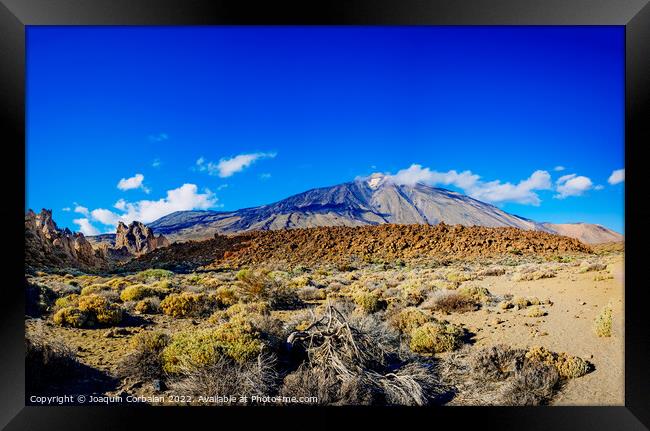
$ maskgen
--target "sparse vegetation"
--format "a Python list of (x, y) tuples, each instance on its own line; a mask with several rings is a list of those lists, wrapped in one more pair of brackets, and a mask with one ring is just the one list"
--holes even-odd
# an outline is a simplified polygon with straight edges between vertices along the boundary
[(385, 308), (387, 304), (377, 293), (369, 292), (358, 292), (354, 297), (354, 301), (358, 308), (364, 313), (369, 314), (374, 313), (381, 310)]
[(611, 305), (606, 305), (597, 317), (594, 322), (594, 331), (598, 337), (611, 337), (612, 333), (612, 309)]
[[(168, 266), (179, 273), (158, 269), (112, 275), (80, 274), (69, 270), (26, 275), (34, 315), (47, 319), (46, 331), (61, 335), (73, 349), (60, 349), (119, 380), (110, 393), (125, 391), (136, 394), (173, 393), (187, 394), (315, 396), (322, 405), (535, 405), (551, 403), (560, 388), (597, 366), (568, 353), (556, 353), (544, 347), (514, 348), (504, 345), (484, 348), (486, 341), (541, 340), (557, 344), (557, 337), (535, 338), (553, 331), (556, 318), (601, 314), (593, 323), (597, 335), (611, 333), (611, 307), (599, 311), (583, 289), (570, 303), (563, 295), (561, 283), (574, 277), (601, 294), (615, 283), (593, 283), (590, 276), (580, 276), (580, 256), (565, 261), (564, 249), (554, 251), (558, 259), (534, 255), (526, 246), (521, 256), (507, 253), (487, 258), (405, 258), (401, 263), (391, 257), (372, 259), (362, 253), (346, 262), (328, 261), (300, 266), (290, 262), (265, 260), (208, 264), (198, 272), (187, 272), (184, 266)], [(611, 277), (615, 269), (593, 273), (594, 279)], [(544, 299), (547, 287), (560, 306), (553, 309), (551, 300)], [(546, 271), (559, 279), (536, 283)], [(512, 283), (519, 275), (530, 283)], [(550, 319), (538, 319), (548, 313), (554, 312)]]
[(413, 329), (410, 334), (410, 347), (413, 352), (417, 353), (432, 354), (455, 350), (462, 345), (464, 335), (464, 331), (459, 327), (445, 322), (431, 321)]

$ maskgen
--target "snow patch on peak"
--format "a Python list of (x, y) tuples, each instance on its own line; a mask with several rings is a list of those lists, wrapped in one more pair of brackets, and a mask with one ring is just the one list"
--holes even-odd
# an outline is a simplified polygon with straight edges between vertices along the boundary
[(374, 190), (378, 188), (384, 181), (385, 179), (385, 175), (378, 173), (374, 173), (367, 178), (367, 186)]

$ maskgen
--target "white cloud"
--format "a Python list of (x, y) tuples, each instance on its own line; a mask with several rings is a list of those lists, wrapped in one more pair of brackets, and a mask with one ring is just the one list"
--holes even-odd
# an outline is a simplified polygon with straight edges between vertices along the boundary
[(125, 210), (126, 208), (126, 203), (127, 203), (124, 199), (120, 199), (114, 204), (114, 208), (121, 210)]
[(583, 176), (578, 176), (575, 174), (561, 176), (556, 182), (556, 191), (557, 193), (554, 197), (558, 199), (564, 199), (571, 196), (580, 196), (589, 190), (593, 188), (593, 184), (590, 178)]
[(608, 179), (608, 183), (612, 185), (618, 184), (625, 181), (625, 169), (617, 169), (619, 170), (614, 170)]
[(102, 223), (106, 225), (117, 225), (120, 220), (120, 216), (111, 211), (106, 209), (98, 208), (100, 209), (95, 209), (91, 211), (91, 215), (93, 219)]
[(540, 170), (534, 172), (530, 177), (515, 184), (508, 182), (503, 183), (499, 180), (486, 182), (481, 180), (480, 176), (469, 171), (458, 172), (454, 170), (443, 172), (433, 171), (418, 164), (413, 164), (409, 168), (400, 170), (394, 175), (389, 175), (389, 179), (398, 184), (412, 184), (421, 183), (431, 185), (452, 185), (461, 189), (468, 195), (479, 200), (494, 203), (513, 202), (524, 204), (539, 205), (541, 201), (535, 190), (547, 190), (551, 188), (550, 174), (546, 171)]
[(79, 231), (83, 233), (84, 235), (88, 236), (97, 235), (100, 233), (98, 229), (93, 226), (88, 219), (89, 218), (82, 218), (78, 219), (74, 219), (73, 222), (79, 226)]
[(563, 166), (559, 165), (555, 167), (554, 166), (554, 171), (559, 172), (564, 171), (566, 168)]
[(568, 174), (563, 176), (562, 176), (556, 180), (556, 184), (560, 184), (565, 182), (570, 179), (576, 177), (576, 174)]
[(196, 170), (207, 172), (210, 175), (216, 175), (222, 178), (229, 177), (238, 172), (239, 172), (248, 167), (257, 160), (265, 158), (274, 158), (277, 153), (267, 153), (259, 152), (257, 153), (243, 154), (237, 155), (231, 158), (223, 158), (217, 163), (206, 161), (204, 157), (200, 157), (196, 162)]
[(267, 180), (271, 178), (273, 176), (269, 173), (263, 173), (259, 175), (259, 178), (262, 180)]
[(194, 184), (183, 184), (182, 186), (172, 190), (167, 191), (166, 197), (158, 200), (143, 200), (135, 202), (128, 202), (122, 199), (113, 204), (115, 208), (121, 211), (121, 213), (102, 208), (95, 209), (91, 213), (93, 219), (107, 225), (116, 225), (121, 221), (127, 224), (136, 220), (145, 223), (153, 222), (161, 217), (176, 211), (200, 209), (206, 209), (216, 206), (218, 200), (211, 191), (206, 189), (203, 194), (198, 192), (198, 187)]
[(77, 204), (75, 204), (74, 212), (79, 213), (86, 216), (89, 216), (89, 212), (88, 208)]
[(151, 166), (155, 168), (156, 168), (160, 167), (162, 163), (161, 163), (160, 159), (156, 158), (157, 159), (154, 159)]
[(602, 185), (596, 185), (594, 188), (594, 190), (603, 190), (604, 188), (604, 186)]
[(66, 207), (62, 208), (62, 211), (66, 212), (70, 212), (71, 210), (71, 208), (69, 207)]
[(137, 172), (133, 177), (127, 178), (123, 178), (117, 183), (117, 188), (124, 191), (129, 190), (141, 188), (145, 193), (149, 193), (151, 191), (146, 187), (145, 187), (143, 183), (144, 179), (144, 175)]
[(157, 134), (149, 135), (148, 138), (150, 142), (160, 142), (165, 141), (169, 139), (169, 136), (165, 133), (159, 133)]

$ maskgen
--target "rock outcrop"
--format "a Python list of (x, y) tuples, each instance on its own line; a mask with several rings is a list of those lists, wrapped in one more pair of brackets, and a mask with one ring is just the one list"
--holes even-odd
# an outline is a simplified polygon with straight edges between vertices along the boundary
[(107, 262), (102, 252), (93, 248), (91, 244), (82, 233), (76, 233), (67, 229), (59, 229), (53, 219), (51, 210), (43, 209), (38, 215), (30, 209), (25, 216), (25, 265), (33, 267), (55, 267), (59, 268), (72, 267), (86, 270), (91, 269), (101, 269), (107, 267)]
[(134, 221), (128, 226), (121, 222), (118, 225), (116, 234), (114, 247), (118, 250), (125, 249), (132, 255), (138, 256), (156, 249), (162, 247), (169, 245), (169, 241), (162, 235), (155, 236), (152, 229), (138, 221)]
[(98, 241), (86, 238), (83, 233), (73, 232), (68, 229), (59, 229), (52, 217), (52, 211), (44, 209), (38, 215), (30, 209), (25, 216), (25, 261), (26, 267), (34, 269), (51, 268), (75, 268), (85, 271), (96, 271), (107, 270), (156, 249), (169, 245), (169, 241), (162, 235), (155, 236), (152, 229), (137, 221), (132, 222), (129, 226), (119, 223), (113, 244), (108, 241)]

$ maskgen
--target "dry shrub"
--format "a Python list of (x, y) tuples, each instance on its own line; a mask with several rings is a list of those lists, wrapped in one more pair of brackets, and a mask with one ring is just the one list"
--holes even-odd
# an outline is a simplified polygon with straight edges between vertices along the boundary
[(597, 336), (602, 337), (611, 337), (612, 331), (612, 309), (611, 305), (607, 305), (602, 311), (596, 318), (594, 322), (594, 330)]
[(446, 313), (458, 312), (461, 313), (478, 310), (478, 305), (474, 299), (458, 291), (452, 290), (442, 290), (433, 292), (427, 300), (420, 306), (423, 308)]
[(130, 341), (131, 352), (123, 358), (118, 367), (121, 375), (127, 377), (133, 377), (141, 380), (154, 379), (159, 378), (163, 376), (163, 369), (162, 352), (169, 342), (169, 337), (167, 333), (160, 331), (144, 331), (134, 336)]
[(297, 295), (296, 291), (275, 278), (269, 275), (270, 271), (265, 269), (255, 270), (245, 269), (238, 272), (236, 276), (238, 283), (237, 287), (239, 296), (244, 301), (249, 302), (264, 301), (269, 303), (273, 309), (280, 309), (293, 308), (300, 304), (300, 300)]
[(534, 406), (548, 403), (559, 388), (559, 374), (555, 368), (539, 362), (528, 362), (523, 368), (514, 375), (505, 385), (501, 387), (500, 396), (502, 404), (514, 406)]
[(598, 263), (583, 262), (580, 266), (579, 268), (579, 272), (583, 273), (595, 271), (601, 271), (607, 269), (607, 265), (606, 264)]
[(59, 383), (74, 375), (80, 365), (71, 349), (66, 346), (63, 342), (55, 338), (45, 332), (41, 324), (33, 325), (26, 331), (25, 342), (25, 375), (26, 391), (28, 395), (31, 392), (49, 389), (52, 384)]
[(514, 281), (529, 281), (550, 278), (556, 277), (556, 273), (552, 270), (544, 269), (545, 270), (540, 270), (529, 272), (520, 272), (513, 274), (512, 279)]
[(325, 289), (314, 287), (316, 286), (305, 286), (307, 287), (300, 288), (297, 292), (299, 298), (304, 301), (312, 301), (323, 300), (326, 298), (327, 294)]
[[(262, 396), (271, 394), (278, 374), (275, 369), (276, 360), (273, 355), (262, 353), (252, 360), (241, 363), (230, 360), (224, 357), (219, 357), (215, 362), (200, 368), (182, 368), (178, 370), (178, 378), (170, 384), (172, 392), (195, 397), (204, 396), (207, 394), (227, 397), (231, 396), (240, 397)], [(202, 403), (202, 405), (218, 405), (215, 399), (215, 403)]]
[(504, 275), (506, 272), (505, 268), (499, 267), (492, 267), (481, 270), (476, 274), (479, 276), (497, 276)]
[(471, 352), (468, 347), (453, 353), (442, 361), (439, 368), (444, 382), (454, 388), (455, 396), (449, 404), (453, 405), (538, 405), (548, 403), (560, 387), (561, 383), (558, 371), (552, 366), (526, 358), (526, 349), (514, 349), (504, 345), (498, 345)]
[(410, 334), (410, 347), (412, 351), (416, 353), (429, 354), (439, 353), (458, 349), (463, 343), (463, 338), (465, 337), (465, 333), (463, 329), (455, 325), (445, 322), (431, 321), (413, 329)]
[(297, 371), (287, 376), (279, 393), (289, 396), (317, 396), (321, 404), (390, 404), (423, 405), (428, 403), (437, 391), (436, 379), (429, 368), (411, 357), (395, 357), (401, 351), (399, 336), (373, 315), (359, 317), (341, 310), (329, 302), (306, 330), (292, 333), (286, 342), (294, 350), (304, 351), (307, 357)]

